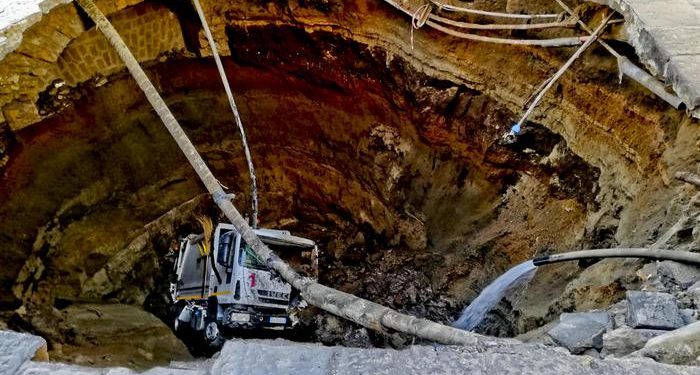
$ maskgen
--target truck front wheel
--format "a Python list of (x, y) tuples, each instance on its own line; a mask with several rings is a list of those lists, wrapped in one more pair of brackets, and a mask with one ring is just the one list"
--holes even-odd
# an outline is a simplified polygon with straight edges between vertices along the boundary
[(218, 325), (215, 321), (211, 321), (205, 326), (204, 333), (204, 338), (207, 345), (210, 349), (217, 350), (221, 349), (225, 341), (225, 339), (219, 329)]
[(173, 329), (175, 332), (177, 334), (182, 332), (184, 328), (189, 327), (190, 324), (189, 319), (185, 321), (180, 320), (183, 313), (187, 305), (183, 303), (179, 303), (171, 307), (170, 313), (170, 317), (173, 323)]

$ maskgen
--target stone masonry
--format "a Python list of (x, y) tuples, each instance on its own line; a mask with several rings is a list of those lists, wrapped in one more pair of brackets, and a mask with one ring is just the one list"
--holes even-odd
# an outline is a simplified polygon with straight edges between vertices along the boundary
[[(0, 74), (0, 124), (5, 122), (15, 131), (41, 120), (36, 104), (38, 93), (44, 90), (52, 81), (61, 80), (72, 86), (98, 74), (107, 75), (122, 69), (123, 65), (104, 37), (96, 29), (86, 31), (83, 22), (75, 22), (79, 18), (76, 8), (71, 4), (64, 5), (53, 4), (57, 6), (42, 16), (41, 21), (23, 30), (22, 42), (11, 51), (0, 41), (0, 52), (6, 54)], [(175, 15), (163, 5), (149, 3), (137, 5), (123, 10), (111, 17), (113, 23), (139, 61), (152, 61), (165, 52), (182, 50), (185, 46), (180, 25)], [(110, 14), (140, 1), (98, 2), (104, 12)], [(11, 34), (11, 27), (0, 32)]]
[[(111, 19), (113, 24), (139, 61), (147, 61), (155, 59), (164, 51), (183, 50), (185, 46), (180, 25), (175, 15), (165, 8), (155, 8), (149, 5), (126, 9)], [(74, 85), (90, 78), (97, 73), (106, 74), (112, 73), (123, 68), (123, 63), (99, 30), (93, 29), (82, 34), (67, 46), (59, 58), (57, 63), (63, 77), (68, 84)]]

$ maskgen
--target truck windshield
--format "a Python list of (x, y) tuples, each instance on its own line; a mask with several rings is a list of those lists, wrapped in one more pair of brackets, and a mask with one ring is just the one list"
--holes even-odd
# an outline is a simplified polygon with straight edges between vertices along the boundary
[(240, 251), (239, 256), (238, 263), (243, 266), (247, 268), (251, 268), (264, 270), (268, 268), (265, 265), (249, 246), (248, 244), (243, 244), (241, 247), (242, 251)]

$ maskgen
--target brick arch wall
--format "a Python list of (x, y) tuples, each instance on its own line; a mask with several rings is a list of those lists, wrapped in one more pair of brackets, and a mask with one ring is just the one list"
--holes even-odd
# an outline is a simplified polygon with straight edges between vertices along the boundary
[[(111, 18), (113, 24), (139, 61), (149, 61), (158, 58), (162, 53), (170, 51), (183, 51), (185, 47), (181, 26), (175, 14), (162, 5), (145, 3), (123, 10)], [(124, 65), (114, 50), (101, 33), (93, 28), (79, 36), (68, 44), (57, 60), (60, 76), (67, 84), (72, 85), (85, 81), (97, 74), (110, 74), (122, 69)]]
[[(36, 104), (39, 96), (53, 81), (59, 79), (72, 86), (85, 81), (99, 73), (107, 76), (123, 68), (123, 64), (104, 37), (95, 28), (87, 29), (74, 4), (69, 4), (56, 7), (44, 15), (41, 20), (24, 31), (21, 44), (0, 61), (0, 137), (3, 128), (16, 131), (42, 120)], [(109, 17), (139, 61), (155, 60), (165, 52), (185, 50), (185, 44), (180, 23), (176, 15), (165, 5), (151, 2), (143, 3), (139, 0), (122, 0), (118, 1), (98, 1), (98, 5)]]

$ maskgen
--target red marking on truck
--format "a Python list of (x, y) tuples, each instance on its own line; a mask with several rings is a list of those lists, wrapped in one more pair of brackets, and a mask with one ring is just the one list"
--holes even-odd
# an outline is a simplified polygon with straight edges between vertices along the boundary
[(250, 280), (250, 285), (251, 287), (255, 287), (256, 285), (256, 275), (255, 273), (251, 273), (249, 276)]

